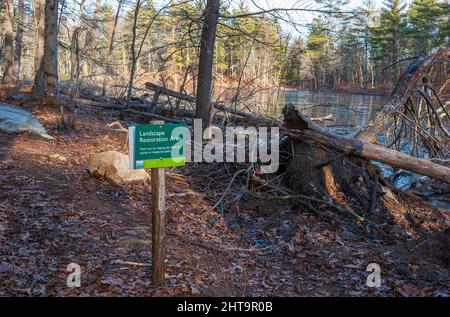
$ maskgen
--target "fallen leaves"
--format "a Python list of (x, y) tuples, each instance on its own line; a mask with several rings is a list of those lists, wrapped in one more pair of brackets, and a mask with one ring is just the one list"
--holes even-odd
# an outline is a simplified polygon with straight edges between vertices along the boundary
[[(218, 296), (222, 295), (277, 296), (349, 296), (448, 296), (448, 289), (442, 286), (443, 274), (424, 279), (421, 270), (428, 268), (401, 260), (386, 243), (398, 239), (390, 232), (386, 232), (386, 240), (374, 241), (351, 222), (341, 226), (334, 226), (314, 216), (299, 213), (283, 205), (278, 205), (275, 212), (262, 202), (252, 201), (253, 205), (239, 206), (229, 212), (225, 207), (223, 213), (214, 211), (204, 212), (212, 207), (207, 195), (221, 196), (221, 188), (212, 188), (210, 193), (205, 191), (210, 181), (202, 175), (193, 175), (191, 166), (176, 170), (176, 176), (168, 180), (167, 191), (175, 194), (168, 199), (167, 218), (166, 282), (160, 290), (151, 285), (151, 220), (149, 190), (144, 186), (116, 186), (106, 181), (90, 177), (85, 171), (87, 154), (103, 149), (122, 150), (124, 137), (103, 129), (104, 124), (94, 118), (82, 117), (83, 129), (70, 132), (58, 132), (58, 140), (51, 144), (18, 136), (12, 145), (4, 134), (0, 134), (0, 149), (7, 149), (0, 154), (0, 295), (31, 296), (103, 296), (107, 295), (130, 296)], [(366, 286), (366, 265), (374, 261), (381, 265), (384, 284), (381, 289), (371, 289)], [(82, 267), (82, 288), (72, 290), (66, 286), (67, 264), (74, 262)], [(39, 152), (28, 153), (23, 149), (39, 147)], [(48, 119), (45, 124), (51, 124), (51, 115), (42, 110)], [(63, 158), (75, 165), (70, 166)]]

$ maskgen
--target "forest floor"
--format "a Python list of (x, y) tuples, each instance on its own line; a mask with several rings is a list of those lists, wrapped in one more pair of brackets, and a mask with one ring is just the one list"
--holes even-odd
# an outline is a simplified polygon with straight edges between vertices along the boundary
[[(167, 190), (167, 272), (164, 287), (154, 288), (151, 282), (151, 229), (150, 184), (120, 186), (88, 174), (87, 161), (90, 154), (110, 150), (127, 153), (126, 134), (109, 128), (103, 116), (79, 112), (74, 130), (57, 130), (59, 109), (28, 103), (20, 106), (33, 112), (57, 141), (49, 141), (30, 134), (7, 134), (0, 131), (0, 296), (298, 296), (449, 296), (449, 264), (431, 256), (429, 245), (448, 239), (448, 234), (438, 232), (405, 240), (391, 232), (377, 240), (351, 223), (343, 226), (326, 218), (322, 219), (308, 212), (300, 212), (285, 202), (269, 204), (254, 200), (231, 207), (221, 212), (210, 210), (217, 201), (211, 201), (204, 192), (206, 180), (191, 173), (198, 167), (191, 163), (182, 168), (168, 169)], [(72, 262), (82, 267), (81, 288), (68, 288), (66, 266)], [(380, 264), (382, 281), (380, 289), (366, 287), (368, 263)]]

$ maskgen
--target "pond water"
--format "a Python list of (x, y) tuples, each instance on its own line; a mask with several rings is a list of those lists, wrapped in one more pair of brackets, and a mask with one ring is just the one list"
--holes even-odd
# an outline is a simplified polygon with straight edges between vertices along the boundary
[[(312, 118), (329, 118), (316, 123), (327, 127), (337, 133), (342, 135), (353, 136), (369, 121), (374, 118), (377, 113), (386, 103), (388, 96), (323, 92), (286, 91), (279, 94), (275, 92), (268, 93), (258, 96), (256, 102), (251, 107), (258, 105), (259, 112), (263, 114), (273, 116), (278, 118), (282, 117), (282, 111), (285, 105), (292, 104), (298, 107), (302, 113)], [(423, 176), (421, 176), (404, 170), (402, 174), (395, 178), (393, 182), (396, 187), (405, 190), (409, 189), (411, 183)], [(432, 198), (432, 192), (429, 197), (423, 197), (433, 204), (442, 208), (450, 209), (450, 203), (447, 201), (442, 201)], [(372, 162), (381, 168), (385, 177), (391, 176), (395, 171), (391, 166), (376, 162)]]
[(353, 135), (358, 132), (360, 128), (373, 118), (376, 114), (384, 105), (388, 97), (375, 95), (353, 94), (326, 92), (317, 92), (317, 93), (301, 91), (287, 91), (281, 93), (279, 98), (269, 114), (278, 117), (282, 116), (282, 110), (285, 105), (292, 104), (297, 106), (301, 111), (305, 115), (312, 118), (328, 118), (319, 123), (326, 126), (340, 134)]

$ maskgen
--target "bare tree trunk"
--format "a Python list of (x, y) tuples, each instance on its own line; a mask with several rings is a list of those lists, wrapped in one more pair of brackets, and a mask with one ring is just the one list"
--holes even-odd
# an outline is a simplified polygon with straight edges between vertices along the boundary
[(71, 44), (70, 51), (70, 81), (69, 85), (68, 94), (72, 97), (78, 96), (78, 92), (80, 72), (80, 51), (79, 38), (82, 31), (82, 25), (83, 15), (85, 0), (81, 0), (79, 7), (79, 12), (78, 17), (79, 21), (72, 34)]
[[(95, 38), (98, 38), (98, 24), (99, 16), (101, 8), (101, 0), (96, 0), (96, 4), (94, 13), (92, 19), (91, 27), (88, 30), (86, 34), (84, 43), (83, 48), (84, 55), (91, 56), (95, 56), (94, 46)], [(83, 65), (82, 70), (87, 74), (94, 72), (91, 68), (92, 68), (85, 57), (83, 60)]]
[(69, 96), (74, 97), (78, 97), (78, 92), (80, 72), (79, 44), (79, 36), (81, 32), (81, 27), (77, 26), (72, 35), (71, 45), (70, 50), (70, 62), (71, 66), (70, 71), (70, 81), (68, 91)]
[(207, 2), (201, 38), (200, 49), (199, 68), (196, 105), (196, 118), (203, 119), (203, 127), (206, 128), (211, 125), (211, 97), (212, 73), (214, 53), (216, 34), (219, 12), (220, 0), (208, 0)]
[(60, 28), (61, 23), (65, 8), (66, 8), (66, 0), (62, 0), (60, 4), (61, 10), (60, 8), (60, 13), (58, 19), (58, 33)]
[(107, 57), (107, 67), (105, 76), (103, 81), (102, 92), (102, 96), (105, 96), (106, 94), (107, 87), (107, 83), (110, 78), (107, 78), (113, 74), (111, 63), (112, 59), (112, 55), (114, 50), (114, 46), (115, 36), (117, 26), (120, 12), (124, 0), (119, 0), (119, 1), (115, 17), (111, 35), (109, 44), (109, 48)]
[(365, 89), (367, 89), (369, 80), (368, 79), (368, 72), (369, 54), (369, 48), (368, 44), (369, 40), (369, 33), (366, 29), (366, 31), (364, 39), (364, 74), (363, 78), (364, 82), (363, 84)]
[(14, 77), (18, 80), (20, 75), (21, 57), (22, 51), (23, 35), (24, 31), (23, 27), (24, 23), (24, 0), (18, 0), (17, 15), (17, 20), (16, 18), (17, 24), (15, 41), (15, 45), (14, 68)]
[(13, 0), (6, 0), (5, 3), (4, 29), (4, 48), (3, 53), (4, 59), (3, 72), (2, 83), (9, 83), (14, 81), (13, 66), (14, 68), (13, 43), (13, 18), (14, 20), (13, 11)]
[(59, 0), (46, 0), (45, 7), (45, 35), (44, 58), (44, 65), (45, 69), (44, 73), (45, 91), (46, 97), (50, 100), (54, 101), (59, 97), (58, 84), (58, 35), (57, 31), (58, 19), (58, 10)]
[(35, 7), (35, 13), (36, 35), (36, 41), (34, 61), (35, 73), (34, 84), (32, 88), (32, 94), (34, 98), (39, 99), (43, 98), (44, 94), (44, 53), (45, 31), (45, 0), (36, 0)]
[[(131, 98), (136, 70), (138, 61), (141, 55), (144, 44), (147, 37), (150, 29), (156, 19), (159, 15), (164, 9), (169, 7), (172, 1), (171, 1), (156, 12), (148, 21), (146, 25), (144, 33), (141, 40), (140, 44), (136, 47), (137, 32), (137, 28), (139, 13), (140, 9), (143, 4), (143, 1), (138, 0), (135, 10), (134, 14), (134, 18), (132, 30), (131, 56), (132, 58), (131, 63), (131, 68), (128, 87), (127, 95), (127, 99)], [(177, 78), (175, 75), (175, 81)]]
[(121, 10), (122, 6), (124, 0), (120, 0), (118, 5), (117, 6), (116, 16), (114, 18), (114, 24), (111, 32), (111, 36), (109, 41), (109, 45), (108, 56), (106, 56), (107, 61), (106, 65), (107, 65), (105, 77), (103, 79), (102, 96), (105, 96), (109, 78), (114, 72), (113, 72), (111, 63), (112, 57), (112, 55), (114, 51), (114, 40), (115, 40), (117, 24), (119, 20), (120, 8)]
[(134, 83), (134, 78), (136, 70), (137, 63), (136, 52), (136, 47), (137, 27), (138, 19), (140, 8), (142, 4), (141, 0), (137, 0), (136, 7), (134, 13), (134, 17), (132, 31), (131, 53), (131, 67), (129, 80), (127, 92), (127, 99), (131, 99), (133, 87)]

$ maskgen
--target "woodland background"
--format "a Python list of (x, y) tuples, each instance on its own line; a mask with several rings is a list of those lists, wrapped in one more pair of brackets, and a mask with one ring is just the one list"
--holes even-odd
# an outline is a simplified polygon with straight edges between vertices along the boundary
[[(280, 86), (312, 90), (356, 90), (388, 92), (410, 60), (434, 47), (449, 44), (449, 2), (436, 0), (413, 0), (408, 4), (401, 0), (388, 0), (381, 3), (381, 13), (373, 0), (364, 0), (363, 5), (350, 11), (343, 9), (349, 2), (345, 0), (324, 0), (308, 1), (289, 9), (249, 10), (257, 4), (251, 1), (221, 1), (215, 46), (213, 73), (213, 95), (218, 98), (222, 87), (252, 85), (265, 88)], [(202, 25), (206, 5), (205, 1), (97, 0), (0, 0), (0, 43), (0, 63), (3, 83), (34, 80), (38, 69), (40, 55), (54, 55), (53, 71), (55, 78), (68, 88), (70, 96), (77, 95), (79, 87), (85, 85), (98, 95), (106, 95), (131, 97), (135, 91), (126, 88), (150, 81), (195, 95)], [(38, 42), (44, 38), (44, 32), (53, 34), (58, 44), (44, 52)], [(294, 13), (305, 11), (316, 17), (307, 25), (298, 23), (293, 17)], [(39, 26), (45, 24), (43, 15), (50, 15), (56, 4), (57, 10), (47, 29)], [(47, 5), (51, 10), (44, 10)]]

